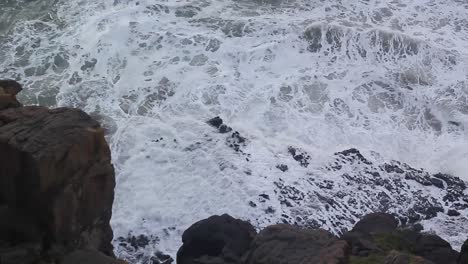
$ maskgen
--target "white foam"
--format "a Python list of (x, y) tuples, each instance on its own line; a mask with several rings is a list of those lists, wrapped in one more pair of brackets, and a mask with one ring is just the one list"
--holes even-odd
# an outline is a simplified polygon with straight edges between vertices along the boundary
[[(162, 237), (158, 249), (174, 254), (180, 244), (180, 233), (195, 220), (224, 212), (247, 219), (263, 226), (276, 219), (259, 220), (261, 212), (250, 207), (248, 201), (262, 192), (274, 191), (272, 182), (281, 176), (275, 168), (278, 163), (288, 164), (297, 177), (308, 172), (287, 157), (287, 147), (292, 145), (313, 153), (313, 163), (318, 166), (333, 153), (349, 147), (356, 147), (364, 152), (377, 151), (385, 160), (396, 159), (434, 172), (446, 171), (468, 180), (467, 169), (468, 159), (467, 144), (468, 57), (467, 6), (459, 1), (394, 1), (390, 3), (371, 1), (194, 1), (62, 1), (57, 2), (57, 19), (47, 22), (54, 30), (41, 32), (28, 21), (21, 25), (6, 48), (13, 54), (16, 47), (29, 44), (22, 37), (27, 34), (42, 41), (39, 48), (32, 49), (30, 64), (39, 65), (52, 61), (57, 53), (67, 55), (69, 66), (62, 72), (54, 71), (51, 66), (44, 75), (24, 76), (27, 66), (15, 65), (20, 56), (3, 57), (0, 66), (10, 69), (4, 75), (20, 76), (30, 89), (25, 97), (35, 103), (42, 94), (58, 94), (58, 104), (77, 106), (97, 116), (106, 117), (102, 120), (113, 132), (109, 137), (117, 173), (117, 186), (112, 223), (116, 237), (130, 233), (151, 233)], [(217, 134), (205, 121), (219, 114), (226, 122), (249, 140), (244, 152), (250, 154), (249, 160), (226, 146), (224, 135)], [(311, 27), (322, 30), (322, 48), (316, 53), (307, 50), (309, 45), (302, 35)], [(193, 5), (197, 14), (191, 18), (175, 16), (176, 9), (188, 4)], [(83, 73), (81, 67), (93, 59), (97, 60), (95, 68)], [(341, 47), (327, 42), (327, 32), (339, 39)], [(415, 47), (419, 48), (416, 54), (400, 54), (400, 50)], [(221, 43), (216, 51), (207, 51), (210, 42)], [(75, 71), (84, 80), (76, 83)]]

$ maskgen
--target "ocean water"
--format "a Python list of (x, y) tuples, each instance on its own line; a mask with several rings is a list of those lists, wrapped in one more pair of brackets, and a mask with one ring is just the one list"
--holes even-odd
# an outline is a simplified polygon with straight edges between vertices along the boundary
[[(0, 77), (18, 79), (26, 88), (19, 99), (26, 104), (79, 107), (101, 121), (106, 128), (117, 174), (117, 183), (112, 222), (115, 237), (145, 234), (153, 239), (145, 250), (150, 253), (158, 250), (174, 256), (181, 243), (180, 234), (193, 222), (214, 214), (227, 213), (250, 221), (259, 228), (278, 221), (282, 206), (278, 201), (271, 209), (277, 213), (269, 217), (248, 203), (264, 193), (274, 193), (274, 182), (283, 177), (293, 181), (326, 164), (335, 152), (354, 147), (372, 159), (385, 161), (398, 160), (434, 173), (444, 171), (468, 181), (468, 0), (325, 1), (317, 0), (48, 0), (3, 0), (0, 4)], [(206, 121), (218, 115), (246, 141), (219, 133)], [(300, 166), (287, 151), (291, 145), (310, 154), (310, 166)], [(132, 260), (136, 258), (116, 241), (116, 255)], [(437, 232), (458, 247), (461, 241), (431, 226)], [(286, 173), (275, 168), (279, 163), (289, 167)]]

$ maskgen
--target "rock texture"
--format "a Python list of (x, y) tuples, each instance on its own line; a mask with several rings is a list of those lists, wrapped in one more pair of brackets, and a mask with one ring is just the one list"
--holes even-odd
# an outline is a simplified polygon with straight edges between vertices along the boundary
[(10, 80), (0, 80), (0, 110), (6, 109), (8, 108), (19, 107), (22, 105), (17, 101), (16, 96), (22, 89), (21, 85), (14, 81)]
[(247, 254), (245, 263), (252, 264), (270, 264), (293, 263), (319, 263), (336, 264), (345, 263), (349, 256), (349, 245), (344, 241), (339, 239), (328, 232), (320, 229), (312, 230), (303, 229), (296, 226), (281, 224), (268, 227), (261, 231), (256, 238)]
[(461, 264), (468, 263), (468, 238), (463, 245), (461, 249), (460, 256), (459, 254), (458, 260), (458, 264)]
[(214, 216), (196, 223), (184, 232), (182, 237), (183, 245), (177, 253), (177, 263), (181, 264), (224, 263), (239, 263), (242, 256), (249, 247), (256, 234), (255, 228), (247, 222), (241, 220), (235, 219), (225, 213), (223, 216)]
[[(13, 107), (0, 111), (0, 201), (0, 263), (35, 263), (39, 259), (53, 262), (68, 253), (78, 249), (99, 251), (113, 257), (112, 230), (109, 223), (111, 217), (114, 194), (115, 178), (109, 148), (105, 140), (103, 131), (98, 122), (80, 110), (67, 108), (49, 109), (37, 106), (23, 107), (12, 102)], [(22, 87), (11, 81), (0, 81), (0, 97), (4, 97), (1, 92), (14, 96)]]
[[(391, 215), (383, 213), (374, 213), (366, 216), (356, 224), (352, 230), (344, 234), (339, 238), (327, 231), (320, 229), (307, 229), (292, 225), (282, 224), (270, 226), (261, 231), (253, 240), (247, 239), (239, 239), (239, 235), (244, 233), (251, 228), (249, 224), (226, 215), (210, 217), (191, 226), (184, 234), (183, 240), (184, 244), (179, 251), (177, 263), (210, 263), (225, 264), (229, 263), (248, 264), (304, 264), (308, 263), (329, 264), (466, 264), (466, 246), (460, 254), (452, 249), (448, 242), (433, 234), (421, 233), (414, 228), (404, 228), (398, 227), (398, 220)], [(187, 252), (198, 252), (193, 254), (187, 254)], [(231, 239), (236, 243), (229, 242), (225, 243)], [(227, 252), (236, 252), (231, 255)], [(227, 233), (221, 230), (229, 230)], [(224, 246), (228, 244), (232, 246)]]

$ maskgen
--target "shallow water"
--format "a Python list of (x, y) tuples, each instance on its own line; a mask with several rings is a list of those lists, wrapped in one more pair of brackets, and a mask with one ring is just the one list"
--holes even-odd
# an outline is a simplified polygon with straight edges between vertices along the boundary
[[(334, 152), (354, 146), (369, 156), (384, 160), (399, 160), (432, 172), (442, 171), (467, 179), (468, 149), (468, 17), (468, 2), (460, 0), (369, 1), (231, 0), (199, 0), (193, 1), (133, 0), (57, 0), (53, 1), (7, 1), (0, 4), (0, 77), (20, 80), (27, 88), (21, 96), (23, 102), (53, 106), (62, 105), (82, 108), (100, 120), (106, 127), (117, 173), (117, 186), (112, 223), (116, 237), (129, 234), (151, 234), (158, 238), (153, 247), (173, 255), (179, 246), (181, 232), (193, 222), (212, 214), (227, 213), (250, 220), (259, 227), (279, 220), (264, 217), (264, 212), (251, 207), (248, 202), (260, 194), (274, 189), (273, 181), (285, 175), (274, 166), (287, 163), (291, 176), (300, 177), (327, 163)], [(219, 116), (248, 140), (237, 152), (226, 143), (226, 135), (218, 133), (205, 122), (215, 116)], [(311, 153), (311, 167), (304, 168), (291, 161), (287, 146), (294, 146)], [(117, 248), (117, 254), (125, 257), (127, 253)], [(452, 243), (460, 242), (445, 235)], [(279, 202), (275, 210), (282, 211)]]

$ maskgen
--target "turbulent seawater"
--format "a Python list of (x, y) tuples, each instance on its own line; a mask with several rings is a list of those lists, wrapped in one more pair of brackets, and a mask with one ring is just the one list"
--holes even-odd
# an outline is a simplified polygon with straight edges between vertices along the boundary
[[(213, 214), (227, 213), (250, 221), (259, 228), (281, 220), (285, 205), (273, 199), (279, 181), (297, 184), (331, 162), (333, 153), (354, 147), (375, 163), (398, 160), (433, 173), (444, 171), (468, 181), (468, 0), (325, 1), (313, 0), (46, 0), (1, 0), (0, 5), (0, 78), (16, 78), (27, 88), (20, 97), (23, 103), (82, 108), (103, 123), (107, 130), (117, 174), (117, 185), (112, 224), (116, 238), (146, 234), (151, 240), (142, 252), (150, 255), (157, 250), (174, 255), (181, 243), (181, 232), (193, 222)], [(240, 137), (220, 133), (205, 121), (219, 115)], [(467, 229), (452, 235), (433, 223), (428, 225), (458, 248)], [(309, 154), (307, 167), (291, 158), (290, 146)], [(135, 261), (138, 255), (115, 241), (117, 255)], [(266, 195), (272, 199), (267, 209), (251, 204)], [(466, 208), (453, 224), (466, 223), (468, 214)], [(328, 222), (323, 222), (321, 226), (335, 232), (341, 232)], [(371, 209), (366, 208), (354, 214), (355, 219)], [(285, 173), (276, 167), (280, 164), (289, 166)], [(316, 206), (310, 198), (308, 208)]]

